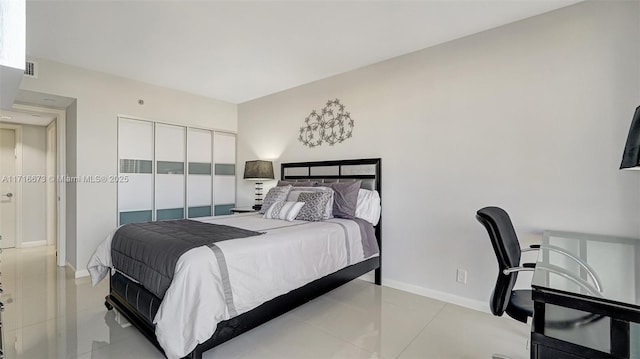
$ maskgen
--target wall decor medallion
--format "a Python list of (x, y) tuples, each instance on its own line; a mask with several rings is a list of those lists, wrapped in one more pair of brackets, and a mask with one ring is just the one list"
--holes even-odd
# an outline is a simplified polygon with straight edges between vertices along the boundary
[(352, 137), (352, 133), (354, 125), (354, 120), (350, 118), (350, 113), (345, 110), (345, 106), (337, 99), (327, 101), (326, 105), (319, 114), (315, 109), (305, 119), (305, 125), (300, 128), (298, 139), (302, 144), (311, 148), (327, 143), (331, 146), (343, 142), (347, 139)]

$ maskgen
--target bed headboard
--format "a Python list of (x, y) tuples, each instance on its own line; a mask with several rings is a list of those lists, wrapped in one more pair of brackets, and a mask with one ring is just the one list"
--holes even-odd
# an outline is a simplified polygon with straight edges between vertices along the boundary
[(358, 180), (362, 180), (361, 188), (373, 190), (377, 190), (381, 194), (381, 158), (373, 158), (371, 159), (343, 160), (325, 161), (307, 162), (285, 163), (281, 163), (281, 179), (288, 181), (315, 181), (324, 183), (337, 182), (345, 182)]
[[(362, 180), (361, 188), (378, 191), (382, 202), (381, 160), (382, 158), (371, 158), (367, 159), (341, 160), (307, 162), (281, 163), (281, 179), (292, 182), (297, 181), (316, 181), (324, 183)], [(374, 228), (380, 251), (380, 259), (382, 258), (382, 217)], [(382, 261), (380, 260), (380, 267), (375, 272), (375, 283), (381, 284), (381, 271)]]

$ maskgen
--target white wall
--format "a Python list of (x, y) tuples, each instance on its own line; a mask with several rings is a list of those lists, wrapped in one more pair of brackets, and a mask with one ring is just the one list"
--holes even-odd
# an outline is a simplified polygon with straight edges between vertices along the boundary
[[(42, 181), (33, 183), (23, 182), (22, 187), (22, 243), (29, 246), (29, 242), (41, 242), (46, 240), (46, 184)], [(22, 174), (25, 176), (31, 175), (36, 176), (43, 176), (46, 172), (46, 127), (40, 126), (22, 125)]]
[[(67, 143), (68, 159), (75, 159), (75, 174), (73, 161), (67, 164), (69, 174), (78, 176), (117, 175), (117, 118), (119, 114), (157, 121), (219, 129), (233, 132), (237, 131), (237, 106), (229, 103), (150, 85), (135, 81), (45, 60), (39, 58), (39, 79), (26, 78), (22, 80), (21, 89), (76, 98), (75, 121), (71, 115), (67, 117)], [(75, 274), (86, 274), (85, 268), (89, 258), (97, 246), (116, 226), (117, 207), (116, 184), (78, 183), (67, 187), (71, 198), (75, 188), (75, 209), (72, 198), (66, 213), (75, 217), (68, 220), (67, 234), (68, 262), (79, 271)], [(144, 99), (144, 105), (137, 104), (139, 99)], [(127, 54), (122, 54), (124, 62)]]
[[(639, 237), (640, 174), (618, 170), (627, 133), (635, 107), (640, 103), (640, 2), (586, 2), (458, 40), (239, 105), (238, 114), (238, 169), (240, 174), (245, 160), (273, 159), (279, 162), (377, 157), (383, 159), (383, 279), (385, 283), (473, 306), (486, 308), (498, 267), (485, 230), (475, 219), (475, 211), (487, 205), (503, 206), (511, 215), (522, 241), (537, 240), (544, 228)], [(297, 131), (311, 110), (320, 110), (327, 100), (339, 98), (355, 120), (354, 137), (341, 144), (310, 149), (297, 142)], [(252, 204), (253, 184), (238, 179), (238, 205)], [(468, 270), (467, 286), (455, 282), (457, 267)]]

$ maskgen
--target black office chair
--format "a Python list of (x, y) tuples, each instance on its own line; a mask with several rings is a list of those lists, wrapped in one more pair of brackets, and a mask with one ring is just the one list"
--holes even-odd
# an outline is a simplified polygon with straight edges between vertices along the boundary
[(498, 261), (499, 271), (495, 287), (491, 296), (490, 307), (493, 314), (501, 317), (505, 312), (511, 317), (519, 321), (526, 323), (529, 317), (533, 316), (532, 290), (513, 290), (519, 271), (535, 269), (535, 263), (526, 263), (520, 266), (521, 252), (521, 247), (509, 216), (503, 209), (496, 207), (486, 207), (477, 211), (476, 219), (487, 229), (492, 245)]
[[(493, 314), (501, 317), (505, 312), (511, 317), (519, 321), (527, 323), (528, 318), (533, 316), (533, 309), (532, 290), (513, 290), (519, 271), (534, 271), (536, 263), (520, 263), (522, 252), (541, 249), (539, 245), (532, 245), (524, 250), (521, 249), (520, 245), (509, 215), (503, 209), (496, 207), (486, 207), (477, 211), (476, 218), (487, 230), (498, 262), (499, 269), (497, 281), (490, 300), (490, 307)], [(544, 269), (562, 276), (585, 288), (591, 292), (598, 293), (602, 291), (599, 279), (593, 269), (569, 253), (559, 248), (551, 246), (544, 248), (556, 252), (576, 261), (589, 272), (598, 290), (592, 288), (589, 284), (562, 272), (557, 271), (550, 267)], [(600, 320), (603, 316), (590, 314), (584, 315), (562, 315), (562, 318), (558, 318), (552, 322), (548, 322), (544, 325), (553, 328), (565, 328), (585, 325)], [(493, 359), (502, 359), (507, 357), (496, 354)]]

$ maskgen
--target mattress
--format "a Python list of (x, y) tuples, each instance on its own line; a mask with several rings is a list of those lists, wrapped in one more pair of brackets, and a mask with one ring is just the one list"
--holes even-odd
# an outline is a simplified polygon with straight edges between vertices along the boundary
[[(218, 323), (246, 312), (278, 296), (351, 265), (377, 255), (365, 257), (363, 241), (372, 240), (362, 236), (360, 226), (355, 221), (335, 218), (320, 222), (293, 221), (289, 222), (263, 218), (258, 214), (239, 214), (230, 216), (205, 218), (200, 220), (207, 223), (222, 224), (265, 233), (260, 236), (235, 239), (217, 243), (220, 253), (215, 253), (206, 246), (195, 248), (183, 254), (178, 260), (173, 280), (153, 319), (156, 337), (170, 359), (184, 357), (194, 349), (197, 344), (204, 342), (212, 336)], [(105, 277), (111, 267), (110, 249), (111, 235), (100, 244), (90, 261), (88, 267), (94, 285)]]

